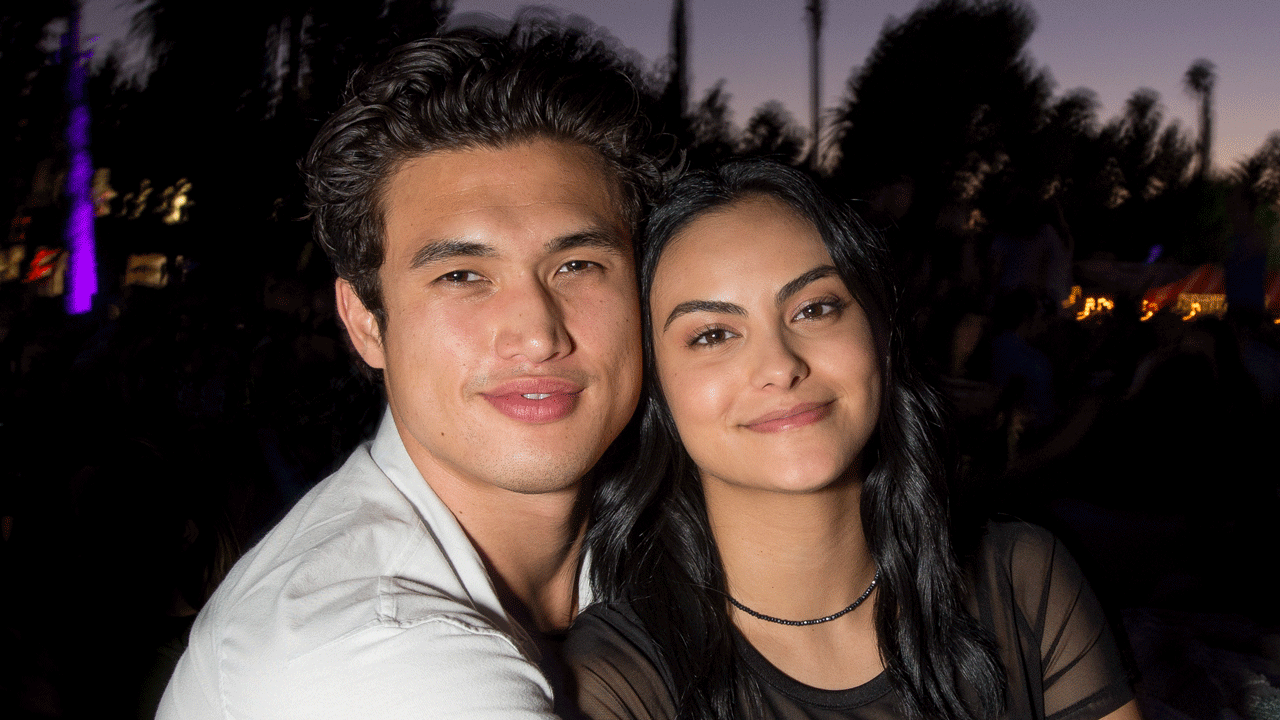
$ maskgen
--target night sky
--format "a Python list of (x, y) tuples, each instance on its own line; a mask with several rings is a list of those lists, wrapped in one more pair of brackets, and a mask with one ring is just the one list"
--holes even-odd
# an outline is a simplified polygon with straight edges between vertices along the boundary
[[(1038, 22), (1028, 50), (1037, 64), (1050, 70), (1057, 94), (1082, 86), (1096, 91), (1103, 121), (1121, 112), (1126, 99), (1139, 87), (1151, 87), (1160, 93), (1166, 118), (1179, 118), (1190, 132), (1196, 131), (1196, 102), (1183, 90), (1182, 77), (1193, 61), (1203, 56), (1217, 65), (1214, 163), (1222, 169), (1256, 150), (1270, 133), (1280, 128), (1280, 0), (1030, 0)], [(808, 127), (808, 33), (803, 0), (688, 0), (691, 18), (692, 98), (696, 103), (717, 80), (726, 79), (735, 121), (740, 127), (758, 106), (771, 99), (781, 100), (802, 127)], [(834, 107), (843, 95), (852, 70), (862, 64), (887, 19), (906, 16), (919, 3), (915, 0), (827, 0), (824, 28), (823, 108)], [(586, 18), (650, 61), (662, 60), (669, 50), (671, 0), (559, 0), (539, 5)], [(135, 5), (128, 0), (86, 0), (84, 33), (101, 35), (101, 48), (124, 36)], [(468, 13), (486, 13), (506, 18), (528, 3), (517, 0), (455, 0), (453, 18), (464, 22)]]

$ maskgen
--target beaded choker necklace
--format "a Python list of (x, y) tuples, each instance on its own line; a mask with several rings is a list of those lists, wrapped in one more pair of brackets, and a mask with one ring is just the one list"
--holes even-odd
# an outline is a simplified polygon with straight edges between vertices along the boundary
[(856, 609), (867, 599), (878, 583), (879, 577), (878, 568), (871, 583), (861, 596), (846, 608), (828, 616), (815, 619), (797, 621), (778, 618), (757, 612), (745, 606), (731, 596), (728, 596), (730, 603), (740, 610), (758, 619), (789, 626), (806, 626), (824, 623), (834, 620)]

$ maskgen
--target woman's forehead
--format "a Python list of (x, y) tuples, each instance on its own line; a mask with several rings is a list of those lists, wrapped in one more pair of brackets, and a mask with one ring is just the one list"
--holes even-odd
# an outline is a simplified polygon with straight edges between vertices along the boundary
[(696, 263), (706, 271), (713, 267), (719, 272), (776, 269), (780, 272), (793, 265), (821, 259), (829, 264), (831, 259), (820, 234), (812, 222), (781, 201), (767, 195), (752, 195), (701, 213), (687, 223), (667, 241), (655, 266), (654, 285), (670, 278), (669, 271), (678, 270), (682, 276), (687, 275), (689, 263)]

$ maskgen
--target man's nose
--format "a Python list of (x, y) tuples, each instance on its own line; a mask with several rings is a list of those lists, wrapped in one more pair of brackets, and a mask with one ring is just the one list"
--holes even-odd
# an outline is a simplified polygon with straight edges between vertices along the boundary
[(573, 345), (565, 324), (560, 300), (547, 288), (536, 281), (527, 281), (507, 289), (496, 320), (495, 349), (499, 356), (505, 359), (517, 359), (537, 363), (553, 360), (568, 353)]

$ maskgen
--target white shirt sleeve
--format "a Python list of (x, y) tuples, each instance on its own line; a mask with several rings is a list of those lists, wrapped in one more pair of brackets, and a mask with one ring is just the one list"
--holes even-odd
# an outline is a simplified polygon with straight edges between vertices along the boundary
[(549, 720), (554, 718), (553, 690), (537, 660), (538, 648), (501, 606), (483, 563), (455, 519), (413, 467), (389, 419), (385, 419), (374, 448), (384, 463), (379, 466), (367, 449), (357, 450), (343, 468), (311, 490), (262, 541), (239, 561), (197, 617), (190, 638), (160, 703), (157, 720), (308, 720), (430, 718)]
[(443, 617), (404, 628), (382, 625), (363, 628), (297, 657), (278, 661), (267, 658), (257, 666), (220, 664), (216, 672), (218, 687), (203, 687), (191, 681), (209, 674), (177, 672), (156, 715), (160, 720), (198, 718), (282, 720), (289, 718), (312, 720), (371, 718), (379, 720), (439, 718), (552, 720), (552, 693), (540, 669), (502, 632)]
[[(248, 707), (273, 708), (273, 718), (375, 718), (382, 720), (405, 718), (466, 718), (470, 720), (517, 718), (552, 718), (552, 695), (540, 670), (513, 645), (510, 638), (494, 630), (472, 627), (451, 619), (437, 619), (406, 628), (376, 627), (344, 638), (289, 662), (276, 682), (264, 677), (263, 689), (275, 698), (262, 697)], [(228, 717), (240, 717), (231, 708)]]

